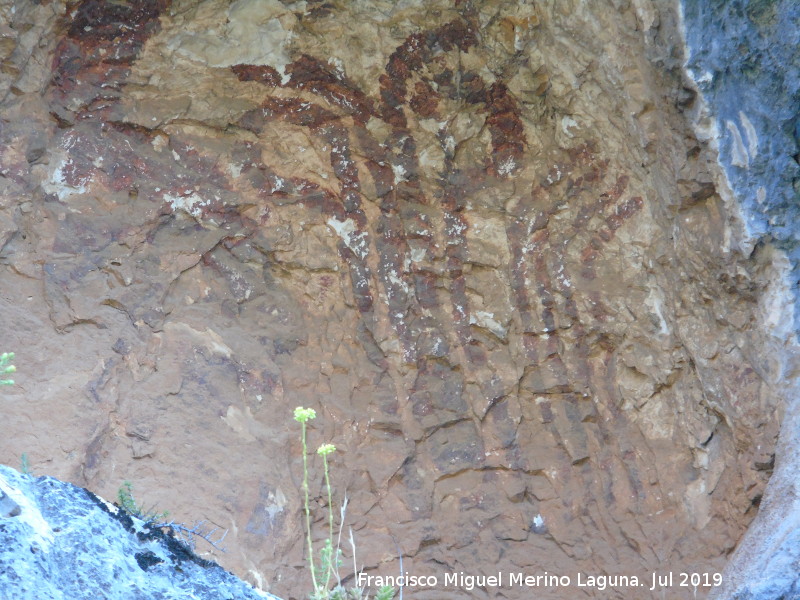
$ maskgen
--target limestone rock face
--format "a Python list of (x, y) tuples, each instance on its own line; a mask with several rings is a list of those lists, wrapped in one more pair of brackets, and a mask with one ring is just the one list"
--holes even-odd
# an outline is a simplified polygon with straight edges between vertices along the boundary
[(88, 491), (49, 477), (31, 478), (0, 464), (0, 557), (3, 567), (0, 573), (0, 595), (17, 600), (81, 600), (101, 597), (110, 600), (177, 600), (187, 598), (202, 600), (279, 600), (272, 595), (255, 590), (211, 562), (199, 558), (173, 538), (151, 528)]
[[(397, 575), (399, 568), (418, 575), (517, 573), (622, 574), (648, 581), (655, 570), (719, 573), (755, 513), (771, 471), (783, 407), (782, 363), (770, 354), (763, 297), (774, 286), (772, 250), (743, 251), (740, 229), (717, 191), (714, 156), (696, 136), (686, 115), (697, 98), (683, 71), (677, 7), (665, 1), (263, 0), (86, 0), (64, 3), (0, 0), (0, 229), (2, 349), (17, 352), (18, 385), (5, 390), (0, 460), (13, 464), (26, 451), (36, 472), (53, 474), (111, 498), (123, 480), (134, 481), (143, 501), (182, 519), (202, 518), (230, 530), (221, 564), (259, 587), (288, 599), (307, 596), (301, 516), (301, 449), (291, 411), (300, 404), (318, 410), (309, 445), (331, 442), (335, 500), (349, 499), (347, 522), (355, 531), (359, 564), (372, 574)], [(326, 514), (319, 465), (313, 465), (311, 492), (321, 538)], [(470, 592), (482, 597), (529, 598), (530, 588), (506, 586)], [(418, 590), (417, 598), (461, 598), (463, 589)], [(575, 589), (542, 588), (540, 599), (575, 597)], [(630, 589), (603, 590), (603, 598), (632, 598)]]
[(800, 40), (800, 5), (790, 0), (766, 2), (744, 2), (740, 0), (721, 3), (683, 0), (686, 41), (690, 50), (687, 67), (709, 105), (711, 113), (701, 134), (718, 147), (720, 161), (737, 199), (748, 215), (746, 229), (756, 238), (768, 235), (791, 257), (795, 282), (800, 274), (800, 233), (798, 229), (800, 193), (800, 55), (797, 51)]
[(682, 3), (689, 58), (686, 69), (703, 95), (695, 110), (695, 130), (718, 150), (722, 190), (740, 206), (748, 247), (771, 242), (786, 252), (774, 262), (783, 272), (760, 298), (764, 323), (770, 333), (773, 359), (783, 363), (782, 383), (787, 400), (780, 441), (776, 453), (774, 472), (759, 507), (759, 514), (739, 544), (724, 573), (724, 585), (714, 589), (710, 597), (743, 600), (765, 600), (800, 597), (800, 581), (796, 567), (800, 558), (798, 520), (800, 516), (800, 417), (796, 338), (798, 306), (797, 282), (800, 230), (797, 213), (800, 197), (800, 173), (798, 147), (800, 139), (800, 56), (797, 52), (800, 30), (793, 26), (800, 18), (800, 6), (791, 2), (748, 3), (701, 3), (687, 0)]

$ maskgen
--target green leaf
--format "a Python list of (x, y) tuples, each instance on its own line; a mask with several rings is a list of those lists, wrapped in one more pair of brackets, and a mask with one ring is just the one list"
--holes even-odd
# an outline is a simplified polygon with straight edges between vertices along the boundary
[(33, 475), (32, 471), (27, 453), (23, 452), (21, 456), (20, 465), (20, 470), (23, 474), (28, 475)]
[(138, 505), (135, 500), (133, 494), (133, 484), (129, 481), (124, 481), (117, 494), (120, 507), (130, 514), (148, 523), (155, 523), (160, 522), (167, 518), (169, 513), (167, 511), (163, 512), (156, 512), (151, 506), (150, 510), (145, 509), (143, 505)]
[[(0, 354), (0, 374), (16, 373), (16, 366), (8, 364), (13, 360), (15, 356), (14, 352)], [(12, 385), (15, 383), (13, 379), (0, 379), (0, 386), (7, 385)]]
[(376, 600), (392, 600), (397, 590), (390, 586), (382, 586), (378, 591), (376, 595)]

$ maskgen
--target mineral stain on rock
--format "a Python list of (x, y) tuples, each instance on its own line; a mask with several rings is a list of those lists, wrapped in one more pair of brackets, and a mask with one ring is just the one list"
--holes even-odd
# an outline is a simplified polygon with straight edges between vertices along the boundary
[[(0, 440), (6, 463), (27, 451), (38, 467), (110, 496), (123, 478), (142, 482), (157, 505), (230, 528), (223, 566), (281, 597), (302, 597), (296, 575), (303, 556), (299, 444), (290, 425), (294, 406), (314, 406), (321, 416), (309, 444), (333, 442), (341, 451), (332, 464), (336, 498), (347, 496), (365, 568), (397, 572), (396, 539), (406, 570), (600, 572), (626, 571), (644, 581), (657, 568), (719, 571), (750, 521), (768, 478), (782, 411), (781, 364), (770, 359), (760, 296), (771, 288), (770, 252), (741, 252), (740, 230), (713, 182), (714, 156), (691, 128), (674, 2), (597, 3), (437, 0), (433, 2), (101, 1), (15, 5), (0, 0), (0, 12), (14, 32), (3, 62), (0, 211), (3, 274), (0, 321), (27, 372), (6, 417), (16, 436)], [(528, 589), (502, 589), (506, 598), (527, 598)], [(137, 570), (161, 568), (142, 553)], [(549, 589), (542, 598), (562, 598), (563, 590)]]

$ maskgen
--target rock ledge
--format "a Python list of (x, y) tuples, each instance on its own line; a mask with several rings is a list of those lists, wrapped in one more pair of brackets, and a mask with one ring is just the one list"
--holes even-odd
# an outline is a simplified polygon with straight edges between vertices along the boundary
[(148, 529), (144, 523), (88, 491), (50, 477), (32, 478), (0, 464), (0, 565), (0, 597), (22, 600), (79, 600), (92, 598), (152, 600), (193, 599), (225, 600), (276, 599), (273, 595), (258, 591), (227, 572), (214, 562), (202, 559), (181, 542), (157, 530)]

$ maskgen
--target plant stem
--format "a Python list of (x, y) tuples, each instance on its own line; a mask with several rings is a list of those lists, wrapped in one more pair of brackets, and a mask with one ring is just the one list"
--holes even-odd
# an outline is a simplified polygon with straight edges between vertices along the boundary
[(306, 432), (306, 423), (301, 421), (302, 432), (301, 436), (302, 440), (303, 458), (303, 480), (304, 506), (306, 525), (309, 562), (311, 573), (314, 594), (318, 593), (318, 588), (316, 579), (311, 530), (311, 524), (309, 504), (309, 495), (307, 453)]
[(333, 534), (333, 511), (331, 485), (330, 484), (327, 456), (324, 454), (322, 455), (324, 466), (324, 476), (327, 492), (329, 523), (329, 529), (328, 546), (330, 549), (330, 554), (328, 562), (328, 569), (326, 575), (326, 581), (325, 588), (327, 589), (329, 584), (331, 575), (333, 568), (333, 562), (339, 558), (334, 555), (332, 546)]

